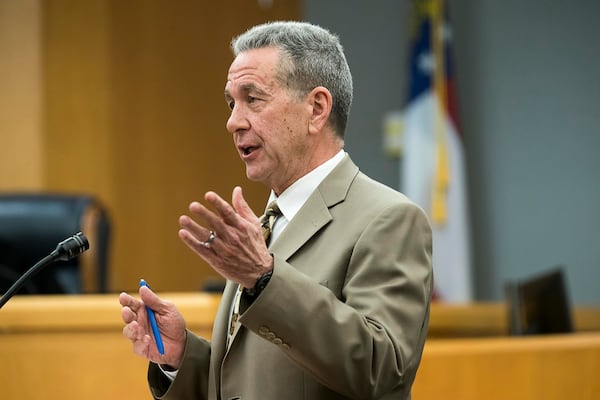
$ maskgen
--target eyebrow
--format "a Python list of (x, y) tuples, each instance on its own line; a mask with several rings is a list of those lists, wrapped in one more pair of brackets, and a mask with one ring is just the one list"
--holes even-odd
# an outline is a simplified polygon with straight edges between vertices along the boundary
[[(249, 82), (250, 83), (245, 83), (240, 85), (240, 91), (244, 94), (255, 93), (260, 96), (267, 96), (270, 94), (269, 93), (263, 90), (258, 87), (253, 83)], [(226, 99), (231, 99), (232, 97), (230, 93), (226, 88), (224, 94)]]

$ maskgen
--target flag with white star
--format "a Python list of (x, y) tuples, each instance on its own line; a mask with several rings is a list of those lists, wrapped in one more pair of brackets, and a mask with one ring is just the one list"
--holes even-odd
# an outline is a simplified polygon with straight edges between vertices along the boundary
[(433, 226), (433, 263), (436, 299), (448, 302), (466, 302), (472, 300), (470, 232), (469, 226), (466, 177), (462, 138), (458, 131), (457, 114), (453, 81), (453, 68), (451, 56), (451, 32), (446, 5), (443, 0), (413, 0), (414, 7), (412, 45), (410, 55), (409, 91), (406, 106), (403, 111), (404, 141), (401, 169), (401, 190), (427, 212)]

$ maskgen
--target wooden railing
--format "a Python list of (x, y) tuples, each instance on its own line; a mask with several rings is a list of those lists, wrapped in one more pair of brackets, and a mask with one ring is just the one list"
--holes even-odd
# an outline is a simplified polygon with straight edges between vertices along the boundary
[[(502, 304), (472, 304), (457, 306), (433, 304), (431, 315), (430, 333), (413, 391), (413, 400), (530, 399), (597, 399), (600, 395), (600, 381), (597, 377), (600, 367), (600, 308), (576, 308), (574, 317), (577, 334), (527, 337), (506, 337), (506, 310)], [(3, 398), (18, 399), (81, 399), (92, 400), (124, 398), (133, 400), (150, 398), (146, 382), (147, 362), (133, 354), (130, 343), (122, 336), (121, 308), (116, 294), (75, 296), (16, 296), (0, 310), (0, 374)], [(192, 331), (209, 338), (220, 296), (200, 293), (161, 293), (161, 297), (174, 302), (186, 319), (187, 325)]]
[(445, 339), (433, 339), (426, 343), (422, 360), (413, 389), (413, 400), (562, 400), (567, 399), (592, 400), (600, 398), (600, 380), (598, 376), (600, 369), (600, 333), (576, 333), (578, 334), (517, 337), (500, 337)]

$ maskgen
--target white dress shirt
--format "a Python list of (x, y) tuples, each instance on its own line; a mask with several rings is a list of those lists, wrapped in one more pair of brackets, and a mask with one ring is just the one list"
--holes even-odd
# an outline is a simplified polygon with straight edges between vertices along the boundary
[(318, 186), (337, 165), (341, 162), (345, 155), (343, 148), (333, 157), (313, 170), (296, 181), (278, 197), (272, 190), (267, 205), (275, 199), (283, 215), (276, 219), (272, 232), (271, 242), (274, 242), (289, 222), (297, 213)]

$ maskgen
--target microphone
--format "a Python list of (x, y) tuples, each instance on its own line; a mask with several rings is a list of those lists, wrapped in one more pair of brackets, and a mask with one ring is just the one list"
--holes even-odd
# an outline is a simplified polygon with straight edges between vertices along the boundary
[(78, 256), (89, 249), (89, 243), (86, 237), (83, 233), (79, 232), (78, 233), (60, 242), (54, 250), (50, 254), (39, 261), (17, 280), (6, 292), (0, 299), (0, 309), (29, 279), (43, 268), (57, 261), (67, 261)]
[(83, 233), (79, 232), (77, 234), (70, 237), (59, 243), (54, 251), (49, 255), (56, 260), (67, 261), (71, 259), (76, 257), (84, 252), (89, 249), (89, 243), (87, 239)]

